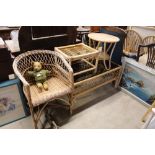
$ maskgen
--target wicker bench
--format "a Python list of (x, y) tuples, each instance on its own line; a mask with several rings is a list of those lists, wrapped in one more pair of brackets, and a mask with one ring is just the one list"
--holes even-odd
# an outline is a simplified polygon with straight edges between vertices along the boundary
[(117, 87), (119, 83), (122, 71), (122, 67), (118, 65), (113, 62), (111, 64), (111, 69), (109, 70), (106, 69), (104, 64), (102, 60), (98, 60), (99, 58), (99, 51), (86, 45), (82, 43), (80, 44), (72, 45), (60, 47), (55, 47), (55, 51), (60, 53), (67, 60), (71, 66), (73, 70), (74, 80), (74, 88), (72, 92), (72, 101), (76, 99), (79, 96), (83, 95), (100, 87), (104, 85), (112, 82), (115, 81), (115, 87)]

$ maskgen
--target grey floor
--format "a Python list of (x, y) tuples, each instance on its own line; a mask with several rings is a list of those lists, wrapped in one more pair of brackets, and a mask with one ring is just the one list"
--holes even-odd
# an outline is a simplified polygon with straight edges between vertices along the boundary
[[(68, 123), (61, 127), (63, 129), (136, 129), (140, 128), (144, 125), (141, 121), (142, 116), (143, 116), (147, 109), (143, 104), (136, 100), (132, 97), (121, 91), (114, 89), (111, 85), (107, 85), (102, 87), (91, 93), (80, 98), (78, 98), (76, 104), (73, 106), (78, 110), (75, 110), (76, 114), (74, 114), (71, 118)], [(33, 124), (30, 116), (28, 117), (20, 120), (2, 127), (0, 128), (5, 129), (29, 129), (33, 128)]]

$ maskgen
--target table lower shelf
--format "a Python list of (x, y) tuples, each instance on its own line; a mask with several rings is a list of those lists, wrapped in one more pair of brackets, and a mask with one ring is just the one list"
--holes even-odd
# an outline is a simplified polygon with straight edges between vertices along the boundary
[(115, 85), (117, 87), (121, 75), (122, 67), (117, 65), (113, 63), (112, 68), (112, 69), (107, 71), (103, 68), (103, 64), (101, 62), (98, 66), (97, 72), (95, 73), (92, 71), (88, 73), (84, 73), (83, 75), (78, 76), (74, 78), (75, 83), (74, 84), (74, 90), (73, 95), (74, 97), (82, 95), (94, 90), (104, 85), (112, 82), (116, 80)]

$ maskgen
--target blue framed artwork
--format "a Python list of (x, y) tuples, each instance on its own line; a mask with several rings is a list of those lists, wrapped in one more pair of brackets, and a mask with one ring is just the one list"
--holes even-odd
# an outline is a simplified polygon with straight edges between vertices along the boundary
[(151, 68), (139, 63), (132, 59), (128, 58), (125, 57), (123, 60), (124, 69), (121, 82), (120, 84), (122, 88), (123, 88), (132, 94), (137, 97), (141, 100), (148, 105), (151, 105), (155, 99), (155, 70)]
[(22, 87), (21, 87), (19, 79), (12, 79), (14, 80), (10, 80), (0, 83), (0, 126), (2, 126), (6, 124), (10, 123), (25, 117), (26, 115), (25, 106), (25, 102), (24, 97), (22, 93)]

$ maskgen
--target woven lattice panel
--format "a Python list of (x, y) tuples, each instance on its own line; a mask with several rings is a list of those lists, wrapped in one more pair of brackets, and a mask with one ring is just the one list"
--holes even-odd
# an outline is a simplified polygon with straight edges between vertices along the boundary
[[(34, 83), (34, 79), (32, 78), (33, 77), (27, 76), (27, 71), (33, 70), (32, 65), (33, 67), (33, 62), (37, 61), (41, 63), (42, 63), (43, 69), (45, 69), (51, 71), (49, 78), (53, 76), (59, 76), (60, 74), (60, 78), (62, 78), (68, 81), (69, 78), (70, 80), (70, 75), (67, 73), (71, 71), (72, 73), (72, 69), (71, 68), (64, 58), (59, 54), (55, 52), (48, 50), (35, 50), (33, 51), (29, 51), (20, 55), (15, 59), (13, 67), (14, 67), (14, 71), (21, 77), (25, 78), (26, 81), (31, 84), (32, 83)], [(69, 68), (71, 69), (68, 69)]]
[(77, 45), (73, 47), (69, 47), (61, 48), (61, 50), (62, 52), (69, 56), (76, 56), (80, 55), (87, 54), (94, 52), (94, 50), (90, 50), (92, 49), (86, 47), (82, 45)]
[(87, 81), (76, 86), (75, 87), (74, 94), (76, 94), (76, 95), (83, 92), (95, 87), (95, 86), (106, 83), (106, 82), (111, 81), (109, 82), (116, 80), (119, 74), (119, 70), (120, 72), (119, 68), (118, 70), (108, 73), (104, 75), (102, 75), (93, 79), (91, 77), (89, 81), (89, 78)]

